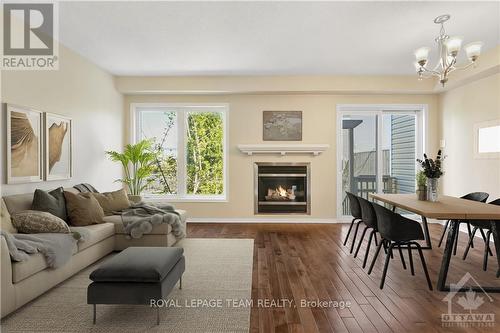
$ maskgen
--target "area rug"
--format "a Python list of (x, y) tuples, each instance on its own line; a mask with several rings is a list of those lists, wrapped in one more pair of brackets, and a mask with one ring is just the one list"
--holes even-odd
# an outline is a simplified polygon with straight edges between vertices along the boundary
[(249, 332), (250, 307), (246, 305), (251, 298), (252, 269), (253, 261), (253, 239), (183, 239), (178, 246), (184, 247), (186, 259), (186, 268), (183, 278), (182, 290), (175, 288), (160, 310), (161, 325), (156, 326), (156, 309), (146, 306), (97, 305), (97, 325), (92, 325), (92, 306), (86, 304), (86, 288), (91, 281), (87, 278), (90, 273), (101, 261), (85, 269), (74, 276), (2, 320), (1, 327), (3, 332), (191, 332)]

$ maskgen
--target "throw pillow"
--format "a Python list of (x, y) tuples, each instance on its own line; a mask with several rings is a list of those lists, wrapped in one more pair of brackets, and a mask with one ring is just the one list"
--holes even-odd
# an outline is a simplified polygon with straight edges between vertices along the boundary
[(37, 211), (41, 211), (50, 213), (66, 221), (67, 219), (66, 205), (65, 198), (63, 193), (64, 191), (62, 187), (56, 189), (49, 192), (44, 191), (36, 188), (34, 195), (31, 209)]
[(93, 197), (91, 193), (85, 193), (75, 194), (64, 190), (64, 194), (66, 201), (66, 205), (68, 214), (68, 218), (71, 225), (76, 226), (84, 226), (94, 224), (102, 223), (103, 221), (104, 213), (98, 201)]
[(21, 233), (70, 233), (70, 229), (64, 220), (47, 212), (44, 212), (32, 210), (26, 210), (14, 214), (12, 217), (13, 224), (17, 230)]
[(104, 211), (105, 215), (113, 215), (113, 211), (120, 211), (130, 207), (130, 203), (128, 199), (127, 195), (124, 189), (123, 189), (112, 192), (98, 193), (91, 193), (97, 200)]

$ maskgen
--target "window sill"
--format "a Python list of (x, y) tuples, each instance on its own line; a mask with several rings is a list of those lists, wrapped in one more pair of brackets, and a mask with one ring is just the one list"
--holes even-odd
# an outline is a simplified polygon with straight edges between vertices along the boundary
[(155, 195), (144, 195), (143, 197), (146, 201), (161, 202), (175, 202), (198, 203), (215, 203), (228, 202), (226, 196), (216, 196), (218, 195), (212, 196), (185, 196), (181, 197), (177, 196)]

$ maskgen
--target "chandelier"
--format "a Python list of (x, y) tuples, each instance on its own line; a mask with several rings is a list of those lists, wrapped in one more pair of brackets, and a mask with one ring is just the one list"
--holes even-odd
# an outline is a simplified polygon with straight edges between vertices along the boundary
[(435, 67), (431, 69), (427, 66), (428, 64), (430, 48), (426, 47), (422, 47), (416, 50), (415, 53), (416, 60), (415, 67), (420, 80), (424, 78), (435, 76), (439, 77), (439, 80), (443, 87), (448, 80), (448, 75), (455, 70), (463, 70), (475, 64), (480, 54), (483, 43), (481, 42), (473, 42), (466, 45), (465, 48), (466, 54), (469, 62), (462, 66), (456, 66), (457, 57), (462, 45), (462, 37), (455, 36), (451, 37), (445, 33), (444, 23), (450, 19), (450, 15), (446, 14), (436, 17), (433, 22), (441, 25), (440, 30), (440, 35), (434, 39), (438, 43), (439, 60)]

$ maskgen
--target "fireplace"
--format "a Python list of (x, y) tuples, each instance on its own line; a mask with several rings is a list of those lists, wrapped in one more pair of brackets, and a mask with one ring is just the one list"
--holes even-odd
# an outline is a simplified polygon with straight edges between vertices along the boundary
[(310, 163), (255, 163), (254, 168), (255, 179), (254, 182), (254, 189), (255, 193), (254, 198), (255, 205), (254, 206), (255, 214), (310, 214)]

